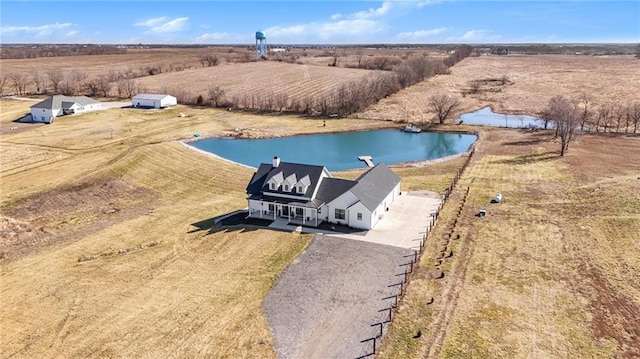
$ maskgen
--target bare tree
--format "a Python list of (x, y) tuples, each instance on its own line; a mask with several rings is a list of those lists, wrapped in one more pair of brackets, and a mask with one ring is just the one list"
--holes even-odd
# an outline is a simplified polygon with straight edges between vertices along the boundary
[(10, 80), (11, 79), (13, 87), (18, 95), (23, 95), (29, 82), (29, 79), (27, 75), (23, 73), (13, 73), (9, 74), (9, 76)]
[(328, 65), (334, 67), (338, 66), (340, 57), (344, 56), (343, 55), (342, 50), (337, 47), (335, 47), (331, 52), (330, 56), (332, 57), (333, 61)]
[(447, 119), (460, 105), (458, 99), (451, 97), (446, 94), (435, 94), (429, 98), (429, 104), (432, 111), (435, 112), (437, 117), (440, 124), (443, 124)]
[(133, 96), (136, 89), (136, 81), (131, 78), (123, 78), (119, 80), (118, 80), (116, 84), (119, 97), (125, 97), (129, 98)]
[(580, 116), (580, 130), (583, 131), (585, 125), (590, 119), (592, 115), (590, 106), (591, 104), (591, 97), (587, 93), (583, 93), (579, 96), (578, 100), (581, 107)]
[(604, 128), (604, 132), (607, 132), (607, 129), (612, 126), (613, 116), (613, 108), (611, 104), (605, 104), (600, 107), (598, 111), (597, 121), (596, 125), (596, 129), (597, 133), (600, 123)]
[(223, 102), (223, 99), (225, 94), (225, 90), (218, 86), (210, 86), (207, 92), (209, 102), (210, 102), (212, 106), (217, 107)]
[(91, 78), (85, 82), (85, 86), (90, 96), (95, 97), (99, 93), (100, 89), (100, 82), (98, 78)]
[(100, 75), (97, 79), (99, 87), (99, 89), (103, 97), (107, 97), (108, 96), (112, 86), (112, 82), (109, 77), (108, 75)]
[(575, 138), (577, 126), (579, 125), (580, 117), (580, 113), (578, 109), (562, 96), (556, 96), (549, 101), (546, 112), (556, 126), (557, 134), (561, 142), (561, 147), (560, 156), (563, 156), (568, 149), (569, 145)]
[(36, 93), (39, 94), (46, 92), (46, 80), (45, 76), (42, 71), (34, 67), (32, 67), (30, 72), (31, 72), (32, 81), (34, 84), (36, 89)]
[(52, 69), (47, 72), (47, 75), (52, 85), (52, 89), (54, 94), (58, 93), (60, 89), (59, 87), (64, 78), (64, 74), (59, 70), (57, 69)]
[(360, 47), (357, 47), (355, 50), (355, 55), (357, 63), (357, 65), (359, 69), (362, 65), (362, 61), (364, 56), (364, 48)]
[(210, 55), (204, 55), (199, 57), (199, 60), (203, 67), (206, 67), (217, 66), (219, 62), (219, 58), (217, 56), (208, 54)]
[(4, 93), (4, 90), (5, 84), (8, 82), (9, 76), (6, 74), (0, 76), (0, 95), (1, 97)]
[(627, 122), (628, 124), (632, 123), (634, 127), (633, 128), (633, 133), (637, 133), (638, 126), (640, 122), (640, 102), (637, 102), (632, 104), (627, 107)]

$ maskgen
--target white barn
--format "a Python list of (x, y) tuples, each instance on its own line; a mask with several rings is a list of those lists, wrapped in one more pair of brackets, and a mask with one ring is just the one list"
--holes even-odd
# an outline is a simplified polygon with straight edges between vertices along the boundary
[(262, 163), (251, 179), (247, 187), (249, 217), (271, 219), (285, 218), (291, 223), (316, 226), (323, 222), (333, 223), (366, 230), (373, 228), (384, 215), (390, 205), (400, 194), (400, 178), (384, 164), (379, 164), (370, 169), (354, 181), (334, 178), (326, 167), (284, 162), (276, 156), (271, 164)]
[(176, 97), (170, 95), (164, 94), (148, 94), (142, 93), (138, 94), (132, 98), (132, 107), (155, 108), (164, 108), (178, 105)]
[(51, 123), (56, 117), (65, 115), (78, 114), (102, 109), (102, 104), (98, 101), (92, 99), (86, 96), (74, 96), (54, 95), (30, 107), (30, 110), (32, 121), (36, 122)]

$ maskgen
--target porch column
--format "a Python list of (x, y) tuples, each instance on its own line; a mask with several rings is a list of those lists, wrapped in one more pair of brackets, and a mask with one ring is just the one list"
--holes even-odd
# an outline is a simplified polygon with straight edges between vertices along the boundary
[(306, 210), (305, 208), (302, 208), (303, 215), (302, 216), (302, 220), (303, 224), (305, 224)]
[(262, 201), (260, 201), (260, 218), (264, 217), (263, 216), (263, 210), (264, 212), (263, 206), (264, 202)]
[(287, 211), (287, 216), (289, 222), (291, 219), (291, 206), (287, 205), (288, 210)]

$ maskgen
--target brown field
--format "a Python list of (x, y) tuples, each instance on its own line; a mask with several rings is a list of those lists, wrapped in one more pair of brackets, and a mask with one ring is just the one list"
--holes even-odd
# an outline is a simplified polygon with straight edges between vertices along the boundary
[(178, 72), (168, 73), (137, 79), (138, 84), (150, 92), (160, 92), (169, 84), (170, 88), (177, 89), (185, 89), (196, 96), (200, 94), (207, 97), (207, 90), (213, 86), (218, 86), (225, 90), (225, 97), (230, 99), (236, 96), (242, 98), (248, 95), (264, 95), (268, 96), (283, 94), (290, 98), (300, 99), (321, 97), (344, 84), (377, 73), (376, 71), (323, 66), (311, 66), (268, 61), (194, 69)]
[[(453, 67), (450, 75), (440, 75), (391, 95), (357, 116), (363, 118), (403, 120), (413, 122), (430, 122), (433, 118), (433, 113), (429, 111), (428, 99), (435, 93), (444, 92), (460, 99), (462, 106), (458, 113), (463, 113), (490, 105), (495, 111), (503, 113), (535, 115), (545, 108), (549, 99), (557, 95), (576, 98), (584, 92), (593, 97), (592, 102), (597, 105), (612, 103), (625, 106), (638, 99), (640, 91), (640, 60), (633, 57), (624, 55), (607, 57), (556, 55), (523, 56), (519, 55), (508, 56), (492, 56), (470, 57)], [(463, 93), (469, 90), (472, 81), (502, 78), (505, 75), (511, 83), (503, 86), (493, 85), (481, 86), (484, 92), (463, 97)]]
[[(53, 125), (13, 124), (33, 103), (0, 98), (0, 357), (274, 357), (273, 340), (260, 305), (279, 274), (308, 245), (310, 237), (246, 226), (212, 227), (216, 218), (246, 206), (245, 187), (252, 170), (192, 150), (175, 141), (228, 134), (252, 137), (359, 130), (393, 126), (388, 120), (429, 120), (430, 114), (420, 104), (438, 90), (459, 94), (473, 81), (507, 74), (512, 84), (478, 98), (464, 97), (465, 110), (491, 105), (500, 112), (535, 113), (555, 94), (572, 95), (588, 88), (599, 101), (631, 101), (640, 88), (634, 60), (628, 57), (518, 56), (469, 58), (452, 68), (452, 74), (434, 78), (389, 97), (359, 116), (367, 118), (316, 120), (287, 115), (267, 116), (182, 106), (162, 111), (115, 109), (58, 119)], [(640, 137), (583, 134), (562, 158), (557, 156), (559, 145), (550, 133), (500, 129), (482, 129), (476, 153), (429, 237), (426, 250), (383, 342), (380, 358), (541, 357), (633, 358), (640, 356), (640, 276)], [(441, 192), (464, 159), (460, 158), (421, 168), (397, 167), (405, 190), (433, 190)], [(426, 273), (444, 244), (454, 253), (439, 266), (445, 273), (443, 280), (428, 279)], [(292, 78), (298, 78), (304, 65), (264, 63), (234, 66), (283, 66)], [(327, 65), (309, 70), (330, 78), (349, 69), (328, 69)], [(448, 125), (436, 129), (479, 131), (472, 127)], [(499, 191), (505, 200), (497, 206), (487, 203)], [(473, 216), (480, 208), (489, 211), (484, 219)], [(449, 233), (461, 234), (460, 240), (450, 240)], [(358, 171), (339, 174), (352, 179)], [(470, 192), (464, 205), (462, 199), (468, 186)], [(462, 205), (456, 226), (452, 225)], [(412, 338), (421, 329), (422, 337)]]
[[(106, 75), (111, 71), (116, 72), (131, 70), (136, 73), (144, 73), (148, 67), (160, 68), (162, 73), (179, 72), (183, 70), (201, 69), (200, 56), (213, 55), (219, 59), (221, 68), (231, 64), (233, 68), (205, 71), (203, 76), (207, 78), (219, 75), (225, 77), (221, 83), (217, 82), (216, 78), (212, 78), (212, 84), (230, 86), (229, 91), (233, 92), (238, 91), (239, 82), (250, 81), (245, 85), (253, 85), (261, 89), (261, 82), (266, 81), (268, 87), (275, 76), (277, 84), (281, 84), (277, 74), (271, 71), (294, 72), (292, 81), (301, 82), (304, 86), (309, 85), (309, 74), (300, 68), (283, 70), (285, 67), (270, 64), (279, 59), (316, 67), (328, 67), (327, 64), (333, 62), (333, 58), (329, 56), (333, 50), (329, 48), (291, 48), (284, 54), (272, 54), (272, 59), (264, 70), (266, 78), (256, 70), (249, 70), (251, 76), (246, 76), (234, 66), (242, 66), (244, 61), (255, 61), (255, 52), (252, 45), (197, 48), (152, 48), (128, 49), (125, 54), (102, 55), (67, 56), (26, 59), (2, 59), (2, 74), (20, 73), (31, 77), (34, 68), (46, 74), (53, 70), (68, 73), (80, 68), (90, 78)], [(349, 48), (340, 48), (339, 67), (356, 66), (357, 62), (355, 55), (356, 51), (361, 51), (364, 60), (377, 56), (400, 57), (415, 53), (425, 53), (431, 56), (442, 56), (442, 54), (432, 49), (411, 48), (407, 49), (397, 48), (364, 48), (360, 50)], [(192, 73), (183, 75), (176, 74), (167, 78), (154, 79), (155, 75), (138, 77), (140, 83), (144, 85), (149, 84), (149, 90), (160, 90), (164, 87), (162, 82), (167, 80), (176, 81), (178, 85), (188, 84), (188, 90), (196, 94), (205, 93), (210, 84), (205, 84), (201, 89), (191, 88), (202, 80)], [(328, 75), (331, 77), (320, 81), (329, 82), (337, 80), (342, 84), (342, 76), (352, 76), (352, 71), (342, 72), (334, 68), (335, 71), (322, 71), (318, 73), (311, 69), (315, 82), (318, 75)], [(9, 80), (4, 86), (2, 93), (10, 95), (16, 93)], [(26, 89), (27, 93), (35, 92), (35, 86), (31, 83)], [(235, 81), (227, 76), (238, 76), (239, 81)]]
[[(429, 237), (419, 270), (415, 273), (382, 348), (379, 358), (456, 358), (485, 357), (514, 358), (544, 357), (636, 358), (640, 355), (640, 251), (640, 137), (611, 137), (587, 135), (579, 138), (564, 159), (558, 156), (557, 144), (549, 133), (491, 129), (484, 132), (475, 156)], [(453, 251), (453, 256), (439, 265), (435, 262), (443, 246)], [(446, 273), (441, 280), (429, 279), (425, 271), (438, 267)], [(500, 204), (489, 204), (490, 198), (501, 192), (505, 201)], [(482, 219), (474, 215), (482, 208), (489, 213)], [(418, 339), (412, 338), (419, 329), (424, 334)], [(465, 202), (461, 202), (468, 187), (470, 192)]]
[(192, 138), (197, 131), (204, 137), (234, 132), (234, 128), (278, 135), (385, 127), (387, 122), (332, 120), (325, 123), (288, 116), (267, 117), (217, 110), (179, 107), (163, 111), (142, 111), (134, 109), (113, 109), (60, 119), (53, 125), (12, 124), (10, 113), (27, 112), (30, 102), (0, 99), (3, 110), (0, 126), (26, 125), (26, 130), (1, 132), (0, 183), (2, 194), (0, 205), (0, 323), (0, 357), (227, 357), (231, 358), (274, 357), (272, 338), (263, 316), (261, 302), (279, 274), (305, 247), (311, 237), (250, 227), (211, 228), (215, 218), (246, 206), (245, 186), (253, 171), (189, 149), (174, 140)]

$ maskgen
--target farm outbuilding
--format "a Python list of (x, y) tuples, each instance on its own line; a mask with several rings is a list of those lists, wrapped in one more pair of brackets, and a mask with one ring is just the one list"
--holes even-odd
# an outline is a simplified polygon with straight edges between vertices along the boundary
[(178, 105), (176, 97), (170, 95), (164, 94), (146, 94), (142, 93), (138, 94), (132, 98), (132, 103), (133, 107), (154, 108), (164, 108)]
[(56, 117), (66, 115), (78, 114), (90, 111), (100, 110), (103, 107), (101, 103), (86, 96), (74, 96), (54, 95), (30, 107), (30, 111), (33, 122), (51, 123)]

